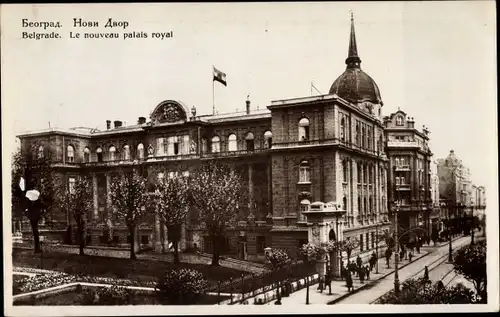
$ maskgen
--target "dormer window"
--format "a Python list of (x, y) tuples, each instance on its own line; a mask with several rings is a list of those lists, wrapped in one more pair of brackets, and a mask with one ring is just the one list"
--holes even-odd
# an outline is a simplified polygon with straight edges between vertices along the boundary
[(299, 168), (299, 183), (310, 183), (310, 166), (308, 162), (306, 161), (302, 161)]
[(74, 162), (74, 147), (72, 145), (68, 145), (67, 150), (67, 161), (70, 162)]
[(310, 125), (309, 119), (305, 118), (302, 118), (299, 122), (299, 141), (304, 141), (309, 140), (309, 123)]
[(396, 121), (396, 125), (398, 126), (402, 126), (403, 124), (403, 117), (401, 116), (397, 116)]
[(245, 138), (246, 144), (246, 150), (249, 151), (254, 151), (254, 137), (253, 133), (249, 132)]
[(228, 138), (228, 151), (237, 151), (237, 138), (235, 134), (230, 134)]

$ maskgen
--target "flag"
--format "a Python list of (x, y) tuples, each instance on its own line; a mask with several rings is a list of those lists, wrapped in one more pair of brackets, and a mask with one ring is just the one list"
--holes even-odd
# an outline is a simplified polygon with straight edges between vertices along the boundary
[(226, 78), (226, 74), (220, 71), (213, 66), (213, 81), (217, 81), (219, 82), (225, 86), (227, 86)]

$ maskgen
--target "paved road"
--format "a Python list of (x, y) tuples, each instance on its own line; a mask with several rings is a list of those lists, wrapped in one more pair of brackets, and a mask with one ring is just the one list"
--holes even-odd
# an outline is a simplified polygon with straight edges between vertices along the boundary
[[(394, 288), (394, 273), (392, 273), (375, 284), (338, 302), (340, 304), (367, 304), (371, 303)], [(401, 284), (407, 279), (415, 276), (416, 273), (419, 276), (423, 276), (423, 270), (426, 265), (430, 268), (444, 260), (447, 261), (448, 245), (445, 245), (438, 248), (432, 253), (414, 262), (399, 270), (399, 279)], [(429, 275), (432, 280), (439, 279), (447, 273), (447, 269), (446, 265), (436, 267), (436, 272), (431, 271)], [(470, 237), (463, 237), (454, 241), (452, 245), (453, 249), (458, 248), (470, 242)]]

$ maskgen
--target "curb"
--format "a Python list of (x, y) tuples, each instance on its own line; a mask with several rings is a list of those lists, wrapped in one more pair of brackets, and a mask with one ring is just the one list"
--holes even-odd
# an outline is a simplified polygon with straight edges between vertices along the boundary
[[(391, 271), (383, 275), (376, 280), (372, 280), (372, 283), (365, 283), (365, 284), (350, 292), (348, 292), (331, 301), (326, 304), (328, 305), (332, 305), (349, 296), (355, 294), (373, 283), (377, 282), (382, 279), (383, 279), (389, 275), (394, 273), (394, 270)], [(427, 256), (433, 252), (427, 252), (427, 253), (419, 258), (417, 259), (419, 260)], [(401, 269), (414, 262), (409, 262), (404, 265), (397, 269)]]

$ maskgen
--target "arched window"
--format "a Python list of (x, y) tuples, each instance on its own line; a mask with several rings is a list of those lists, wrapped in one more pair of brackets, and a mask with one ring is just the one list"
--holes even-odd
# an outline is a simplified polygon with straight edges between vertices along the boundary
[(74, 147), (72, 145), (68, 145), (67, 150), (67, 162), (74, 162)]
[(264, 138), (265, 148), (271, 148), (272, 146), (272, 132), (270, 131), (266, 131), (264, 134)]
[(98, 147), (96, 150), (97, 158), (97, 162), (102, 162), (103, 160), (103, 152), (101, 147)]
[(130, 149), (129, 145), (124, 145), (123, 150), (123, 159), (125, 160), (129, 160), (130, 158)]
[(114, 161), (115, 160), (116, 148), (113, 146), (112, 145), (109, 149), (109, 159), (110, 161)]
[(212, 153), (216, 153), (220, 152), (220, 138), (218, 136), (214, 136), (212, 139), (211, 150)]
[(371, 196), (369, 198), (369, 211), (370, 215), (372, 213), (374, 213), (373, 210), (373, 200)]
[(143, 159), (144, 157), (144, 145), (141, 143), (140, 143), (137, 148), (137, 153), (138, 159)]
[(84, 150), (84, 162), (86, 163), (90, 162), (90, 150), (87, 146)]
[(401, 116), (397, 116), (396, 121), (396, 125), (401, 126), (403, 125), (403, 117)]
[(246, 150), (249, 151), (254, 151), (254, 134), (250, 132), (248, 132), (245, 138), (246, 142)]
[(347, 211), (347, 198), (344, 196), (342, 200), (342, 207), (343, 211)]
[(362, 212), (362, 206), (360, 194), (358, 194), (358, 200), (357, 198), (358, 202), (358, 213), (361, 214)]
[(303, 212), (307, 212), (309, 208), (310, 202), (309, 200), (305, 199), (304, 199), (300, 201), (299, 219), (299, 222), (304, 222), (308, 219), (307, 218), (305, 214), (303, 214)]
[(44, 150), (43, 146), (40, 145), (38, 148), (38, 152), (37, 154), (38, 158), (43, 158), (44, 156)]
[(299, 168), (299, 182), (302, 183), (310, 183), (310, 167), (308, 162), (306, 161), (302, 161)]
[(299, 133), (298, 138), (299, 136), (299, 141), (302, 141), (309, 140), (309, 120), (306, 118), (302, 118), (299, 122)]
[(235, 134), (230, 134), (228, 138), (228, 151), (237, 151), (237, 138)]
[(399, 158), (395, 158), (395, 164), (396, 166), (400, 166), (400, 159)]
[(340, 123), (340, 139), (343, 141), (345, 141), (345, 120), (342, 116)]

